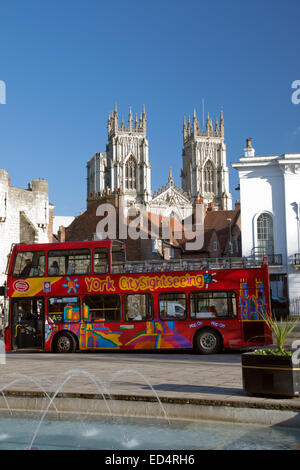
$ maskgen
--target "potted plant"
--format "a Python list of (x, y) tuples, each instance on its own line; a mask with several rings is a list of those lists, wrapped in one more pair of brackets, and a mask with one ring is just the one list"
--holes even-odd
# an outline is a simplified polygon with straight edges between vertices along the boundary
[(279, 320), (266, 316), (265, 321), (272, 334), (276, 348), (264, 348), (248, 353), (242, 354), (242, 365), (243, 387), (246, 392), (254, 395), (267, 396), (267, 395), (287, 397), (300, 396), (300, 367), (299, 362), (293, 354), (291, 350), (284, 348), (285, 341), (298, 323), (298, 318), (290, 321), (281, 319)]

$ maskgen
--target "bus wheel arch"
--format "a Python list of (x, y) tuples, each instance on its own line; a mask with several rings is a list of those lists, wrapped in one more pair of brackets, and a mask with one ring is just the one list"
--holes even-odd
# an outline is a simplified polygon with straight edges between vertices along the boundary
[(63, 330), (56, 333), (57, 334), (53, 337), (52, 344), (52, 351), (59, 353), (75, 353), (78, 348), (78, 341), (77, 337), (73, 333), (68, 330)]
[(221, 334), (217, 329), (210, 327), (201, 327), (195, 334), (193, 340), (193, 345), (194, 349), (197, 353), (209, 355), (207, 354), (216, 354), (222, 351), (224, 345), (223, 338)]

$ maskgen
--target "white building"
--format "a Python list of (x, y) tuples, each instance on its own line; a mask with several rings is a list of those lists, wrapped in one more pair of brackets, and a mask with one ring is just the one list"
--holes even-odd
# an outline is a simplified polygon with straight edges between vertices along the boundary
[(266, 156), (255, 156), (255, 152), (252, 146), (251, 139), (247, 139), (244, 156), (240, 158), (239, 162), (231, 165), (239, 171), (241, 210), (242, 246), (243, 256), (252, 256), (260, 257), (267, 255), (270, 268), (270, 275), (272, 298), (285, 297), (289, 300), (290, 314), (300, 314), (300, 228), (299, 224), (300, 206), (300, 154), (289, 154)]
[(19, 188), (11, 186), (7, 170), (0, 169), (0, 287), (4, 284), (6, 278), (5, 274), (8, 256), (13, 243), (48, 243), (50, 236), (52, 240), (52, 218), (50, 215), (54, 207), (49, 203), (48, 194), (48, 181), (41, 179), (35, 179), (28, 185), (28, 189)]

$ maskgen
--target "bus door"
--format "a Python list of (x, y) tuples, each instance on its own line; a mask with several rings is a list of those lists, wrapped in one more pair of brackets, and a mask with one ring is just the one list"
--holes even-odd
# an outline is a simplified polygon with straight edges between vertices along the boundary
[(35, 297), (33, 298), (19, 298), (11, 300), (11, 347), (13, 350), (20, 349), (27, 349), (38, 348), (42, 349), (44, 346), (44, 299)]
[(239, 303), (240, 303), (242, 326), (242, 334), (244, 346), (255, 344), (272, 344), (272, 336), (268, 330), (264, 320), (266, 314), (268, 314), (268, 310), (266, 301), (266, 297), (264, 293), (264, 286), (261, 280), (256, 281), (256, 285), (255, 289), (249, 287), (245, 281), (242, 286)]

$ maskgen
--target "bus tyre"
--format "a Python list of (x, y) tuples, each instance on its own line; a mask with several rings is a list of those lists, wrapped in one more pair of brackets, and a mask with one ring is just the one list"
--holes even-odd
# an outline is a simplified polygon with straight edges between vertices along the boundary
[(61, 353), (72, 353), (76, 351), (76, 343), (72, 335), (73, 334), (71, 334), (67, 332), (62, 332), (64, 333), (61, 333), (56, 337), (55, 342), (54, 348), (56, 352)]
[(197, 352), (201, 354), (215, 354), (220, 352), (222, 348), (222, 339), (220, 335), (216, 330), (208, 328), (202, 328), (197, 334), (195, 338), (195, 347)]

